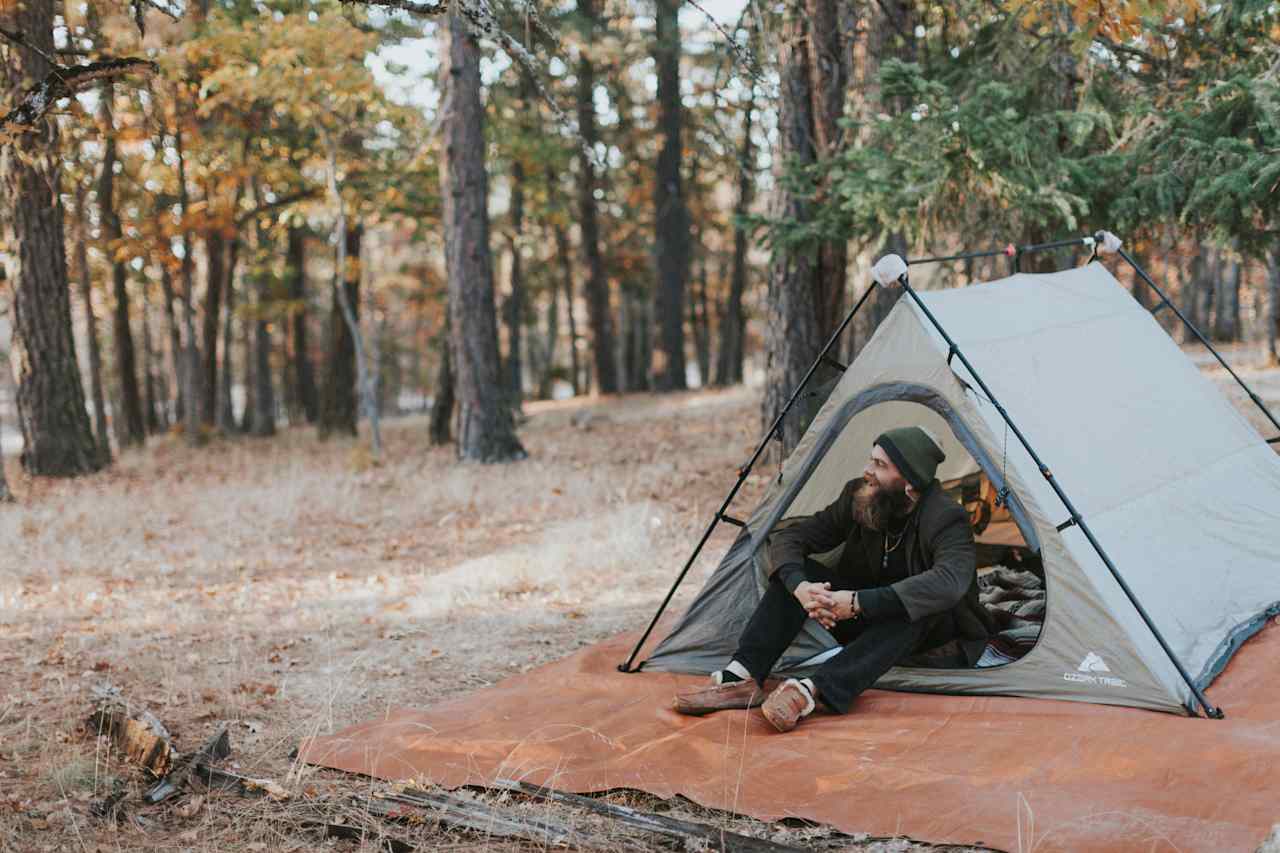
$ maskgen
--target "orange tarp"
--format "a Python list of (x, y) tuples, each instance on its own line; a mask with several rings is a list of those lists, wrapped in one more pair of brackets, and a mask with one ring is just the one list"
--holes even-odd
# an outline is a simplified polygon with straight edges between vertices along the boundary
[(390, 780), (416, 777), (451, 788), (513, 777), (578, 793), (630, 787), (666, 798), (678, 793), (704, 805), (768, 820), (797, 816), (850, 831), (954, 843), (980, 843), (1008, 850), (1253, 850), (1280, 819), (1280, 683), (1272, 669), (1280, 651), (1280, 627), (1268, 626), (1239, 652), (1208, 694), (1228, 715), (1221, 721), (1063, 701), (949, 696), (868, 691), (848, 716), (815, 714), (788, 735), (776, 734), (757, 712), (722, 712), (702, 718), (681, 717), (669, 709), (673, 693), (705, 679), (659, 673), (617, 673), (635, 637), (621, 636), (497, 685), (423, 710), (406, 709), (302, 744), (303, 761)]

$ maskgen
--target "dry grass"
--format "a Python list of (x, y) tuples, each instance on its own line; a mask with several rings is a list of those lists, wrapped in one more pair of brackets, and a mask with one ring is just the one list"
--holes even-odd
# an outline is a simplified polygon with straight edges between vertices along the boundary
[[(521, 433), (532, 459), (511, 466), (458, 465), (449, 450), (428, 447), (425, 421), (414, 417), (387, 424), (385, 462), (374, 466), (358, 441), (319, 442), (305, 429), (269, 441), (227, 440), (196, 451), (167, 436), (123, 457), (104, 474), (68, 482), (31, 481), (9, 466), (18, 504), (0, 510), (0, 659), (6, 676), (0, 706), (0, 850), (127, 849), (183, 850), (356, 848), (353, 842), (325, 842), (287, 807), (217, 795), (139, 811), (130, 808), (118, 825), (90, 815), (89, 804), (124, 783), (138, 789), (139, 775), (79, 731), (91, 685), (108, 680), (167, 723), (185, 749), (195, 748), (221, 720), (231, 721), (235, 770), (281, 781), (301, 799), (339, 800), (371, 790), (371, 782), (292, 764), (288, 755), (299, 740), (400, 705), (422, 705), (495, 682), (645, 622), (757, 440), (757, 397), (748, 390), (533, 405)], [(398, 831), (432, 849), (529, 849), (524, 846), (424, 826)], [(713, 540), (698, 573), (708, 573), (732, 538), (728, 530)], [(753, 822), (684, 805), (685, 813), (736, 825)], [(767, 471), (744, 489), (741, 508), (758, 500)], [(681, 592), (686, 601), (701, 584), (695, 575)]]
[[(21, 502), (0, 509), (0, 851), (83, 850), (377, 849), (375, 843), (331, 842), (301, 824), (305, 802), (368, 795), (375, 783), (292, 764), (289, 754), (300, 738), (405, 705), (422, 705), (479, 688), (617, 633), (642, 627), (754, 446), (759, 430), (756, 393), (740, 390), (531, 405), (521, 433), (532, 459), (507, 466), (459, 465), (449, 449), (429, 448), (423, 418), (387, 423), (385, 462), (374, 466), (359, 441), (317, 442), (310, 430), (294, 430), (270, 441), (228, 440), (194, 451), (175, 438), (159, 438), (100, 475), (68, 482), (31, 481), (9, 459), (9, 481)], [(222, 721), (231, 721), (235, 770), (282, 781), (304, 805), (291, 807), (216, 795), (132, 813), (118, 825), (90, 815), (88, 805), (124, 783), (136, 794), (139, 775), (78, 731), (92, 684), (110, 681), (170, 725), (184, 749), (193, 749)], [(665, 809), (751, 835), (782, 834), (788, 841), (829, 849), (915, 850), (905, 841), (859, 840), (811, 827), (768, 825), (678, 802), (664, 804), (644, 795), (614, 795), (642, 808)], [(395, 831), (426, 849), (532, 849), (532, 845), (502, 842), (425, 825)], [(732, 539), (732, 530), (721, 530), (672, 608), (692, 596)], [(734, 506), (739, 513), (755, 505), (773, 469), (763, 465)], [(1280, 372), (1249, 376), (1270, 404), (1280, 392)]]

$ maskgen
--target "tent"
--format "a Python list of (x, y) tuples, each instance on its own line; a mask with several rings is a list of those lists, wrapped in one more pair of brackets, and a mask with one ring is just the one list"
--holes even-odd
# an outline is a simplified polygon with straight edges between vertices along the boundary
[[(1241, 644), (1280, 611), (1280, 457), (1101, 263), (1049, 274), (1024, 274), (958, 289), (917, 293), (901, 278), (906, 292), (835, 386), (759, 506), (741, 523), (724, 513), (737, 488), (716, 517), (743, 526), (727, 554), (674, 628), (642, 665), (644, 669), (703, 674), (724, 665), (766, 585), (769, 531), (829, 504), (846, 481), (859, 475), (874, 438), (887, 427), (925, 423), (944, 438), (944, 478), (964, 476), (975, 465), (1007, 494), (1007, 507), (1025, 542), (1042, 559), (1047, 600), (1040, 637), (1024, 656), (1005, 665), (963, 669), (905, 666), (892, 669), (876, 686), (909, 691), (1055, 698), (1195, 714), (1197, 701), (1214, 717), (1203, 692)], [(836, 641), (812, 620), (779, 665), (788, 672), (804, 672)]]

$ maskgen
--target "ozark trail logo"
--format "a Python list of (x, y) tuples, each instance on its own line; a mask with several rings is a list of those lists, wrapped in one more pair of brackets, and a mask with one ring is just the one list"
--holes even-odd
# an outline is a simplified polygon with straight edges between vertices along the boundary
[(1078, 672), (1110, 672), (1110, 669), (1098, 654), (1090, 651), (1081, 662), (1077, 668)]
[(1064, 680), (1071, 682), (1091, 685), (1122, 688), (1127, 687), (1126, 682), (1122, 679), (1106, 674), (1111, 672), (1110, 668), (1096, 652), (1090, 652), (1080, 661), (1076, 672), (1068, 672), (1063, 675)]

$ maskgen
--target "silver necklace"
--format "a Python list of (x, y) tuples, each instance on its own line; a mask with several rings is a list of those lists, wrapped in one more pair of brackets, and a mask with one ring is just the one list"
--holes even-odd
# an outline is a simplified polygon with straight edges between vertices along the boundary
[(886, 529), (885, 538), (885, 547), (882, 559), (882, 572), (887, 571), (889, 559), (889, 554), (898, 548), (904, 540), (908, 525), (904, 525), (903, 529), (898, 535), (896, 540), (891, 547), (889, 544), (890, 535)]

